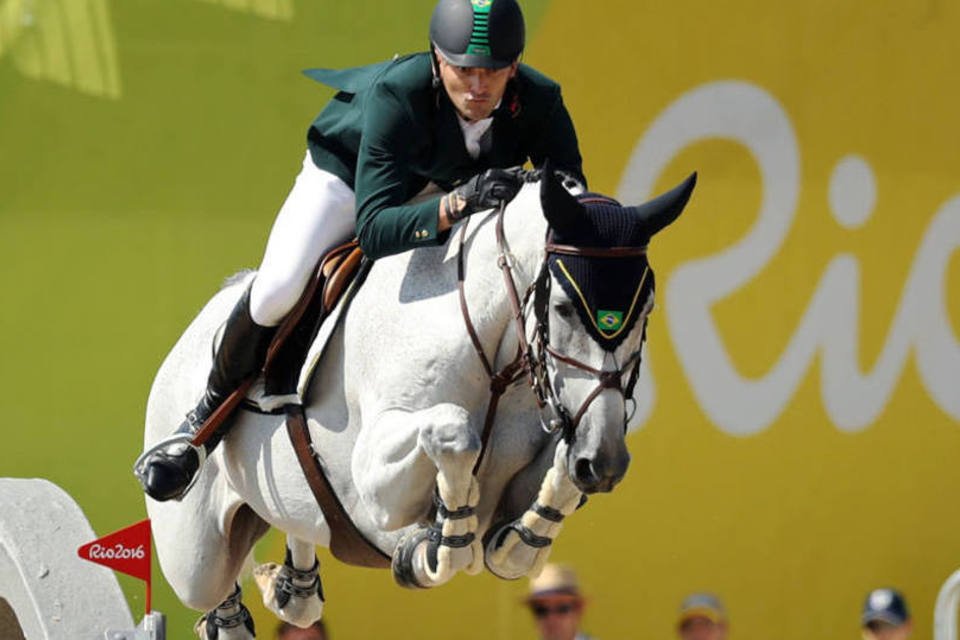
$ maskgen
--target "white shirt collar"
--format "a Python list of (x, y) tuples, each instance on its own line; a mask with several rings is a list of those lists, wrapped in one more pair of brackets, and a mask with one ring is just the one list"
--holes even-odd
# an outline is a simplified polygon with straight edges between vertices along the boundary
[(481, 152), (481, 139), (488, 133), (493, 121), (493, 116), (484, 119), (473, 121), (469, 121), (457, 114), (459, 124), (464, 137), (464, 141), (467, 152), (473, 159), (477, 159)]

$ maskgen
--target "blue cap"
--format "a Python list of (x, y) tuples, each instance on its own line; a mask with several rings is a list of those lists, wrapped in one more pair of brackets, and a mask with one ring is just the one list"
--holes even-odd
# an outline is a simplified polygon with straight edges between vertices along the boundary
[(900, 626), (909, 621), (910, 615), (903, 595), (897, 590), (890, 588), (882, 588), (873, 590), (869, 593), (864, 604), (862, 616), (862, 625), (866, 626), (869, 622), (880, 621), (885, 622), (894, 626)]

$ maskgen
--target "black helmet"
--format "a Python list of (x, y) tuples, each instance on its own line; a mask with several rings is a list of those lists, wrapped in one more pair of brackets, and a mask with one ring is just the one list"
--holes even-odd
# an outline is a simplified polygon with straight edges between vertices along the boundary
[(430, 39), (441, 55), (452, 64), (466, 67), (503, 68), (513, 63), (523, 51), (525, 39), (525, 28), (522, 12), (516, 0), (439, 0), (432, 15), (430, 26)]

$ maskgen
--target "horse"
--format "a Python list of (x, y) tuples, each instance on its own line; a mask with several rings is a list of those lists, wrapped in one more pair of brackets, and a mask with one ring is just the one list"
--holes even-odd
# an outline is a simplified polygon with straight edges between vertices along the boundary
[[(646, 251), (650, 238), (680, 215), (693, 190), (696, 176), (638, 208), (564, 185), (548, 167), (534, 173), (510, 204), (460, 223), (447, 243), (375, 260), (330, 337), (314, 374), (301, 388), (308, 431), (330, 484), (358, 532), (391, 562), (394, 575), (403, 587), (438, 587), (460, 571), (473, 575), (486, 569), (506, 580), (539, 573), (566, 518), (581, 506), (588, 494), (611, 491), (627, 471), (626, 424), (656, 286)], [(201, 638), (254, 638), (253, 623), (241, 600), (237, 577), (255, 542), (272, 526), (286, 533), (287, 553), (283, 564), (269, 563), (253, 570), (267, 607), (281, 618), (304, 628), (322, 616), (324, 602), (314, 547), (331, 545), (331, 525), (313, 497), (286, 433), (284, 416), (241, 409), (221, 446), (211, 455), (191, 490), (179, 501), (146, 501), (162, 571), (182, 603), (204, 613), (195, 629)], [(250, 272), (218, 291), (184, 332), (159, 369), (148, 398), (144, 443), (148, 448), (164, 438), (202, 392), (219, 326), (255, 275)]]

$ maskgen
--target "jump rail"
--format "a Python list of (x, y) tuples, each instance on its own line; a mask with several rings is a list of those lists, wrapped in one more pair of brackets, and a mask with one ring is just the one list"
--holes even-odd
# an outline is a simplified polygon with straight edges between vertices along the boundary
[(934, 640), (957, 640), (958, 618), (957, 612), (960, 605), (960, 570), (956, 570), (947, 580), (941, 588), (936, 600), (934, 615)]
[(109, 629), (134, 629), (128, 606), (114, 574), (107, 569), (82, 560), (77, 554), (78, 547), (96, 538), (86, 518), (74, 500), (60, 488), (46, 480), (0, 478), (0, 638), (7, 640), (66, 640), (116, 638), (162, 638), (162, 619), (151, 623), (155, 627), (159, 626), (161, 635), (145, 630), (107, 634)]

